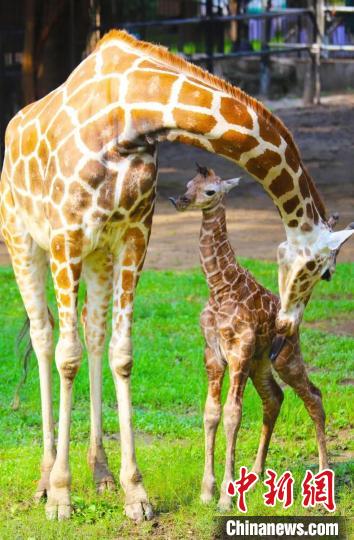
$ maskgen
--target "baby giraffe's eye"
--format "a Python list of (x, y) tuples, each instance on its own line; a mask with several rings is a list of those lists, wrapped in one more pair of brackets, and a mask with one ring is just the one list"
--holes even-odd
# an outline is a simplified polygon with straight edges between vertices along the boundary
[(206, 190), (205, 193), (207, 196), (212, 196), (217, 192), (214, 190)]

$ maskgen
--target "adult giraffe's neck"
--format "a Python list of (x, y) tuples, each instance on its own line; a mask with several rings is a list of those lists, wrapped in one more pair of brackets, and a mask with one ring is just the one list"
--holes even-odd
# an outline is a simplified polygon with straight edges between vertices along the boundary
[[(290, 134), (280, 120), (271, 113), (261, 104), (237, 89), (225, 84), (225, 88), (218, 88), (213, 77), (209, 85), (185, 73), (173, 74), (154, 70), (152, 62), (140, 66), (144, 73), (146, 86), (138, 85), (140, 74), (137, 78), (135, 87), (140, 87), (137, 99), (139, 110), (135, 111), (135, 106), (130, 104), (134, 127), (138, 128), (139, 135), (146, 135), (149, 141), (164, 140), (177, 141), (202, 148), (230, 159), (243, 168), (257, 180), (274, 201), (284, 223), (288, 237), (307, 234), (323, 226), (326, 220), (324, 205), (300, 157), (299, 152)], [(164, 103), (153, 104), (155, 97), (153, 93), (159, 91)], [(141, 110), (142, 103), (146, 103), (146, 110)]]
[(281, 122), (260, 106), (256, 109), (249, 104), (243, 103), (235, 98), (217, 93), (213, 97), (213, 105), (209, 113), (187, 111), (177, 103), (174, 114), (177, 130), (172, 130), (167, 138), (202, 147), (234, 161), (256, 179), (270, 196), (276, 205), (286, 229), (288, 237), (310, 233), (323, 225), (326, 219), (324, 206), (310, 176), (301, 160), (298, 150), (290, 135)]
[(199, 248), (201, 265), (207, 281), (211, 296), (216, 297), (220, 296), (229, 289), (231, 285), (235, 286), (239, 277), (245, 272), (235, 260), (235, 254), (229, 241), (226, 226), (225, 207), (221, 201), (218, 205), (209, 210), (204, 210), (201, 227)]

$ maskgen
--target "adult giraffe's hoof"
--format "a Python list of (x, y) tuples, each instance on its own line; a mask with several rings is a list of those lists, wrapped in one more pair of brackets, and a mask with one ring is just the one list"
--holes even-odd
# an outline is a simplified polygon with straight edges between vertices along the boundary
[(38, 482), (35, 494), (34, 495), (34, 500), (37, 504), (38, 503), (42, 500), (46, 500), (49, 492), (49, 476), (50, 472), (47, 473), (49, 474), (43, 474)]
[(125, 512), (126, 516), (133, 520), (137, 522), (141, 522), (145, 519), (146, 520), (151, 520), (154, 515), (152, 507), (150, 503), (146, 502), (137, 502), (135, 503), (125, 504)]
[(116, 488), (116, 484), (113, 475), (110, 474), (105, 477), (97, 481), (96, 482), (96, 490), (98, 494), (102, 494), (106, 491), (114, 491)]
[(69, 490), (65, 488), (60, 488), (56, 489), (52, 489), (49, 491), (48, 498), (45, 508), (46, 516), (48, 520), (54, 520), (58, 519), (60, 521), (65, 520), (70, 518), (72, 510), (70, 500)]
[(49, 492), (50, 484), (49, 478), (51, 472), (51, 468), (47, 469), (42, 469), (41, 473), (41, 477), (38, 482), (34, 496), (34, 499), (35, 503), (39, 503), (42, 500), (46, 500)]
[(103, 447), (98, 448), (100, 449), (96, 449), (96, 454), (95, 454), (89, 450), (88, 455), (88, 463), (93, 473), (93, 478), (96, 485), (96, 490), (98, 494), (102, 494), (106, 491), (111, 491), (115, 490), (116, 486), (115, 480), (112, 473), (109, 469), (106, 455)]

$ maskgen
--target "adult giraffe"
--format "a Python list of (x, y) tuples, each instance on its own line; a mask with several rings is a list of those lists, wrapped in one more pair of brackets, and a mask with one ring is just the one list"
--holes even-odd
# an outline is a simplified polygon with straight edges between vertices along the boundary
[[(91, 434), (89, 459), (99, 491), (113, 484), (102, 444), (101, 411), (101, 359), (104, 347), (106, 314), (113, 287), (113, 326), (109, 349), (109, 359), (117, 391), (122, 451), (120, 480), (125, 492), (125, 512), (133, 519), (151, 518), (152, 512), (135, 459), (130, 384), (132, 363), (131, 332), (134, 292), (143, 263), (149, 238), (155, 199), (157, 141), (164, 139), (195, 145), (233, 160), (245, 168), (261, 183), (277, 205), (286, 229), (288, 240), (280, 250), (280, 289), (282, 308), (277, 324), (280, 332), (291, 334), (295, 330), (314, 284), (324, 272), (333, 272), (336, 251), (351, 232), (332, 233), (320, 198), (302, 163), (296, 146), (284, 125), (260, 104), (236, 88), (156, 46), (138, 41), (124, 32), (112, 31), (101, 40), (95, 51), (78, 66), (65, 83), (44, 98), (20, 111), (9, 124), (5, 138), (6, 150), (1, 183), (1, 215), (2, 231), (10, 253), (16, 277), (30, 321), (30, 334), (39, 365), (43, 423), (44, 453), (37, 497), (48, 494), (46, 509), (48, 517), (62, 519), (70, 516), (69, 435), (73, 381), (81, 363), (82, 349), (78, 334), (77, 293), (81, 274), (86, 281), (87, 295), (83, 316), (91, 385)], [(54, 353), (60, 377), (60, 404), (57, 452), (55, 452), (51, 394), (52, 326), (44, 293), (48, 253), (59, 312), (60, 336)]]

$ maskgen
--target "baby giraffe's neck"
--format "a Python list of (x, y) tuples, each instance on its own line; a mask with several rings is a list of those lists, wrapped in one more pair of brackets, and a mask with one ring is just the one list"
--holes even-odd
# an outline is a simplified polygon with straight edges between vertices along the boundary
[(210, 291), (211, 296), (215, 297), (219, 297), (229, 291), (231, 287), (235, 289), (239, 279), (245, 272), (243, 268), (236, 262), (234, 252), (228, 238), (224, 204), (221, 202), (214, 207), (207, 210), (203, 210), (203, 216), (200, 234), (200, 258), (202, 266)]

